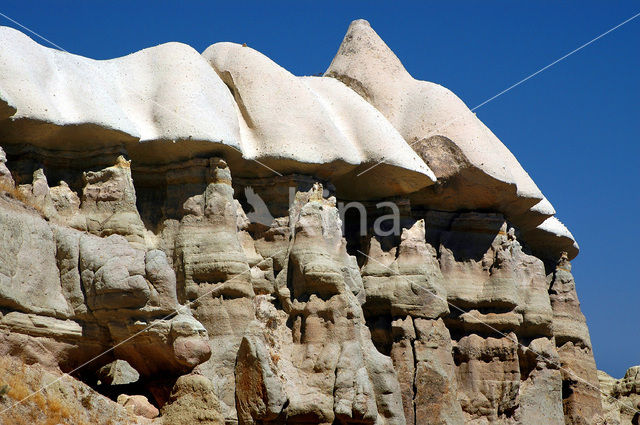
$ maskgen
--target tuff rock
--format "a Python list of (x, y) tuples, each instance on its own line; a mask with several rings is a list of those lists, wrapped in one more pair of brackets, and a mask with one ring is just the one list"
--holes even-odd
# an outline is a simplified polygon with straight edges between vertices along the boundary
[[(635, 375), (615, 382), (597, 373), (585, 318), (581, 313), (569, 260), (579, 253), (573, 237), (554, 215), (555, 210), (502, 142), (453, 93), (433, 83), (414, 80), (365, 20), (353, 23), (324, 77), (296, 77), (250, 47), (229, 43), (215, 43), (201, 55), (183, 44), (169, 43), (108, 61), (96, 61), (45, 48), (11, 28), (0, 29), (0, 136), (0, 354), (34, 381), (28, 392), (45, 383), (32, 378), (34, 369), (64, 379), (69, 407), (59, 422), (186, 424), (369, 424), (374, 425), (591, 424), (628, 419), (600, 397), (601, 386), (609, 396), (636, 403)], [(9, 391), (0, 401), (2, 423), (17, 423), (11, 411), (54, 416), (53, 406), (20, 399), (28, 394)], [(71, 402), (82, 394), (93, 394), (99, 402)], [(0, 377), (14, 383), (15, 370), (4, 370)]]
[(635, 366), (628, 369), (622, 379), (615, 379), (603, 371), (598, 371), (598, 377), (602, 391), (601, 395), (604, 412), (604, 417), (608, 425), (630, 425), (637, 424), (640, 420), (640, 366)]
[(124, 385), (136, 382), (140, 377), (139, 373), (124, 360), (120, 360), (118, 359), (104, 366), (98, 370), (97, 374), (100, 381), (108, 385)]

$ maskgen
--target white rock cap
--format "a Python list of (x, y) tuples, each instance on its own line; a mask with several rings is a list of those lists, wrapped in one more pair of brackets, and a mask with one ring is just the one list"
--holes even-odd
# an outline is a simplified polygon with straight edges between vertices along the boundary
[[(272, 169), (283, 174), (293, 173), (310, 174), (336, 182), (336, 188), (346, 187), (345, 196), (364, 198), (406, 194), (432, 184), (436, 180), (430, 169), (406, 144), (394, 128), (377, 111), (349, 89), (330, 80), (320, 95), (311, 86), (315, 84), (294, 76), (255, 50), (232, 43), (219, 43), (212, 46), (202, 56), (190, 47), (179, 43), (169, 43), (146, 49), (121, 58), (98, 61), (41, 46), (17, 30), (0, 26), (0, 120), (0, 140), (9, 144), (30, 144), (55, 150), (88, 150), (103, 146), (124, 144), (135, 163), (150, 165), (179, 161), (200, 155), (225, 154), (235, 173), (245, 177), (274, 175)], [(355, 191), (348, 177), (380, 161), (380, 170), (367, 176), (361, 191)]]
[[(553, 253), (571, 241), (570, 257), (577, 253), (577, 245), (564, 226), (549, 221), (556, 212), (505, 145), (450, 90), (433, 83), (415, 80), (365, 20), (353, 21), (325, 77), (297, 77), (250, 47), (232, 43), (216, 43), (201, 55), (187, 45), (172, 42), (109, 60), (93, 60), (42, 46), (15, 29), (0, 26), (0, 139), (5, 146), (29, 144), (60, 152), (92, 150), (103, 146), (124, 146), (135, 164), (150, 165), (171, 163), (199, 156), (224, 155), (236, 175), (244, 177), (267, 177), (275, 173), (313, 175), (333, 182), (340, 196), (346, 199), (371, 199), (408, 194), (413, 205), (445, 210), (477, 209), (499, 211), (524, 232), (528, 242), (544, 240), (554, 246), (540, 248)], [(555, 235), (550, 239), (539, 235)]]
[[(422, 204), (429, 208), (455, 211), (477, 209), (499, 211), (517, 226), (526, 229), (534, 229), (555, 214), (555, 210), (506, 146), (497, 138), (455, 94), (438, 84), (414, 79), (406, 70), (398, 58), (371, 27), (367, 21), (357, 20), (352, 22), (337, 53), (324, 75), (341, 81), (357, 92), (381, 112), (435, 173), (439, 184), (424, 189), (411, 196), (412, 204)], [(547, 231), (561, 231), (554, 227)]]

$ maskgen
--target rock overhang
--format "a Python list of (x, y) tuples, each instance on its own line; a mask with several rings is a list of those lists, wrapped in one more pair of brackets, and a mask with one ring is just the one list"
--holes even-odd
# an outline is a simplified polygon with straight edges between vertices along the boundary
[(397, 57), (365, 20), (357, 20), (352, 22), (336, 55), (324, 75), (340, 80), (357, 92), (379, 110), (393, 125), (436, 175), (437, 183), (408, 195), (413, 205), (450, 211), (478, 210), (499, 212), (521, 230), (524, 241), (531, 245), (533, 250), (543, 257), (556, 258), (565, 251), (571, 259), (578, 254), (577, 244), (564, 225), (553, 218), (555, 210), (511, 152), (453, 92), (437, 84), (413, 79)]
[[(274, 75), (274, 82), (299, 88), (315, 109), (309, 110), (300, 105), (304, 98), (289, 97), (290, 104), (280, 101), (281, 106), (306, 112), (310, 137), (301, 137), (305, 127), (300, 119), (295, 124), (282, 119), (263, 128), (264, 132), (256, 135), (256, 130), (242, 121), (241, 105), (236, 104), (229, 87), (207, 61), (191, 47), (180, 43), (169, 43), (145, 49), (121, 58), (98, 61), (41, 46), (25, 35), (11, 28), (1, 28), (0, 35), (9, 47), (1, 52), (4, 77), (0, 83), (2, 124), (0, 131), (3, 144), (31, 144), (40, 147), (74, 151), (124, 144), (134, 162), (147, 165), (168, 163), (199, 156), (224, 155), (237, 173), (244, 177), (291, 173), (313, 174), (326, 179), (348, 175), (359, 167), (377, 164), (378, 157), (362, 156), (357, 142), (336, 128), (335, 119), (306, 84), (251, 48), (249, 58), (260, 58), (262, 67), (247, 73), (245, 77)], [(393, 177), (387, 189), (384, 181), (370, 187), (381, 190), (370, 190), (372, 196), (389, 196), (399, 191), (406, 193), (433, 183), (434, 178), (428, 167), (405, 146), (380, 147), (395, 156), (397, 149), (415, 157), (405, 165), (396, 161), (385, 167)], [(278, 105), (278, 98), (264, 98), (253, 101), (256, 109)], [(380, 115), (373, 108), (365, 105), (365, 115)], [(378, 131), (396, 131), (390, 125)], [(402, 139), (394, 134), (397, 145)]]
[(509, 150), (452, 92), (437, 84), (414, 80), (365, 20), (352, 23), (341, 47), (324, 77), (296, 77), (250, 47), (229, 43), (216, 43), (200, 54), (186, 44), (170, 43), (145, 49), (117, 59), (98, 61), (47, 48), (12, 28), (0, 28), (0, 35), (8, 47), (0, 53), (0, 139), (7, 148), (29, 145), (66, 153), (122, 145), (134, 163), (148, 167), (214, 155), (224, 156), (237, 177), (267, 177), (275, 173), (312, 175), (333, 182), (342, 198), (354, 200), (377, 199), (393, 196), (409, 196), (413, 205), (450, 211), (478, 209), (499, 211), (523, 231), (524, 240), (531, 243), (536, 252), (556, 258), (564, 250), (573, 258), (577, 253), (577, 245), (564, 225), (546, 225), (556, 212)]

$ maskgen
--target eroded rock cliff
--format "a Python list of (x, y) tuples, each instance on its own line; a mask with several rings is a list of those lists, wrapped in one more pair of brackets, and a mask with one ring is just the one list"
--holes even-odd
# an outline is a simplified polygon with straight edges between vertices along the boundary
[[(555, 211), (507, 148), (451, 92), (432, 83), (415, 81), (365, 21), (355, 21), (324, 77), (295, 77), (251, 48), (230, 43), (214, 44), (201, 55), (175, 42), (111, 61), (98, 62), (46, 49), (11, 29), (0, 30), (10, 49), (2, 51), (0, 90), (0, 214), (0, 353), (28, 370), (43, 368), (75, 385), (61, 390), (94, 393), (100, 402), (73, 403), (58, 417), (62, 423), (269, 424), (603, 424), (600, 388), (586, 322), (581, 313), (569, 260), (577, 255), (577, 243), (555, 216)], [(0, 401), (3, 423), (19, 423), (15, 412), (53, 411), (29, 393), (44, 384), (34, 381), (26, 393), (6, 390)], [(95, 78), (92, 69), (99, 69), (100, 89), (84, 96), (79, 78)], [(40, 77), (54, 64), (61, 84), (50, 86)], [(123, 77), (127, 71), (146, 84), (141, 89)], [(27, 59), (39, 72), (21, 73)]]
[(614, 378), (602, 371), (598, 371), (598, 376), (602, 391), (602, 401), (606, 423), (612, 425), (636, 425), (640, 420), (640, 381), (640, 366), (635, 366), (628, 369), (623, 378), (619, 379)]

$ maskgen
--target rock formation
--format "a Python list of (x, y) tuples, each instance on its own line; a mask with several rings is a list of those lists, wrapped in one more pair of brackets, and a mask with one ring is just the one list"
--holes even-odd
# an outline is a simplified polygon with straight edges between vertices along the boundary
[(602, 392), (602, 402), (607, 425), (634, 425), (639, 423), (640, 419), (640, 385), (640, 365), (629, 368), (622, 379), (616, 379), (602, 371), (598, 371), (598, 376)]
[(215, 43), (201, 55), (187, 46), (173, 42), (107, 61), (97, 61), (46, 48), (13, 29), (0, 28), (0, 263), (0, 353), (28, 374), (41, 369), (72, 382), (66, 390), (96, 395), (99, 403), (72, 404), (64, 413), (9, 388), (0, 398), (2, 423), (18, 423), (13, 412), (41, 411), (62, 423), (281, 424), (461, 425), (466, 424), (599, 424), (603, 421), (599, 382), (586, 323), (579, 306), (570, 261), (579, 251), (571, 233), (554, 217), (555, 210), (506, 147), (453, 93), (438, 85), (413, 79), (366, 21), (354, 21), (324, 77), (296, 77), (250, 47), (229, 43)]

